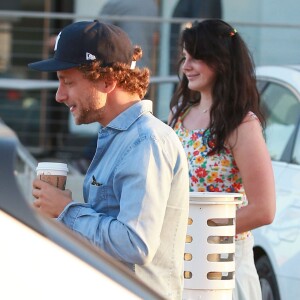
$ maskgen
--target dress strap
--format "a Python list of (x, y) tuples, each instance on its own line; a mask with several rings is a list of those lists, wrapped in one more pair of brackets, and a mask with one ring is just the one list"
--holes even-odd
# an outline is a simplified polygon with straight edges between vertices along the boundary
[(183, 120), (190, 111), (193, 106), (191, 106), (193, 105), (189, 106), (185, 109), (187, 110), (184, 110), (180, 116), (181, 119)]

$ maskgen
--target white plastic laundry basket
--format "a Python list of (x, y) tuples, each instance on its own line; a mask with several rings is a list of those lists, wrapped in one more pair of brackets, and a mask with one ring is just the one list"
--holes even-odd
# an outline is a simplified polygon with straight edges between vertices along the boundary
[(183, 300), (194, 299), (216, 299), (232, 299), (232, 290), (235, 286), (235, 263), (234, 259), (235, 247), (235, 228), (236, 206), (241, 200), (242, 194), (232, 193), (206, 192), (208, 193), (190, 192), (190, 207), (184, 259), (184, 289)]

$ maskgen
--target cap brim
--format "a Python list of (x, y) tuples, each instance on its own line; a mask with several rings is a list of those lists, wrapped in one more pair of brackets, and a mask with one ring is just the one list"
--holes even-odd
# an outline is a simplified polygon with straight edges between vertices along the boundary
[(80, 65), (81, 64), (77, 64), (68, 62), (60, 61), (54, 58), (49, 59), (28, 64), (28, 67), (35, 70), (47, 72), (54, 72), (62, 70), (64, 70), (76, 67)]

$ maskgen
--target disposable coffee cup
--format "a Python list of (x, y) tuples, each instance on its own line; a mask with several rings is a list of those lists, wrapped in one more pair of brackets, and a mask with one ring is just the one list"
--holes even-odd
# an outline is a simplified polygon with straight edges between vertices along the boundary
[(37, 176), (40, 180), (44, 181), (64, 191), (66, 184), (68, 169), (67, 164), (63, 163), (47, 162), (39, 162), (37, 168), (36, 167)]

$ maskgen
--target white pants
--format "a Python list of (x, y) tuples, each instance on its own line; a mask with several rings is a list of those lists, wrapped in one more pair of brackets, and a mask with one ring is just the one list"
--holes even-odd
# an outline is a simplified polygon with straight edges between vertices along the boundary
[(235, 260), (236, 264), (235, 268), (235, 288), (233, 291), (233, 300), (261, 300), (262, 298), (261, 291), (258, 274), (257, 273), (254, 262), (253, 247), (254, 242), (253, 235), (244, 240), (236, 241), (235, 252)]

